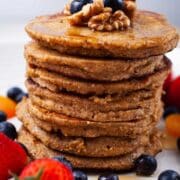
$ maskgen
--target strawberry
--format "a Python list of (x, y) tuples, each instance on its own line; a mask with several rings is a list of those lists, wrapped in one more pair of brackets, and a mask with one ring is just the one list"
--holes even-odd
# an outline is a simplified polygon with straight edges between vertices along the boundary
[(163, 86), (163, 90), (166, 92), (167, 92), (170, 86), (173, 79), (173, 75), (172, 72), (171, 72), (166, 79)]
[(42, 159), (36, 160), (27, 165), (22, 172), (19, 178), (15, 178), (17, 179), (22, 180), (30, 179), (35, 180), (73, 180), (73, 178), (72, 171), (67, 167), (63, 164), (55, 160), (46, 158), (47, 159)]
[(167, 93), (167, 104), (173, 106), (177, 106), (175, 107), (180, 108), (180, 76), (177, 77), (177, 78), (173, 80), (171, 84)]
[(26, 153), (22, 147), (17, 143), (8, 138), (7, 136), (1, 133), (0, 134), (0, 179), (3, 180), (7, 180), (9, 176), (10, 178), (10, 173), (16, 173), (16, 174), (20, 173), (22, 169), (23, 169), (27, 162), (27, 157)]

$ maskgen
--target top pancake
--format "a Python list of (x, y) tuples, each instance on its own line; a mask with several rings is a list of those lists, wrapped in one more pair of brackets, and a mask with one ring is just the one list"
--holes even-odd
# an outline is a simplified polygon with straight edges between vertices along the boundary
[(48, 16), (40, 17), (29, 23), (26, 27), (26, 31), (31, 37), (39, 42), (43, 45), (57, 50), (62, 53), (69, 54), (90, 56), (101, 57), (113, 57), (136, 58), (142, 58), (166, 53), (176, 47), (178, 40), (178, 35), (176, 31), (167, 21), (164, 17), (158, 14), (152, 12), (144, 11), (138, 11), (135, 16), (133, 24), (134, 26), (125, 31), (101, 32), (93, 31), (86, 27), (80, 27), (72, 26), (68, 23), (67, 18), (59, 14)]

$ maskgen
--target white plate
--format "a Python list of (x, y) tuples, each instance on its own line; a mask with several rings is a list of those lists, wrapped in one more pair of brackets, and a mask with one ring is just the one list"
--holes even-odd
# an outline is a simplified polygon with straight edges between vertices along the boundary
[[(7, 89), (12, 86), (16, 85), (24, 88), (23, 81), (24, 83), (25, 71), (25, 61), (23, 57), (23, 43), (13, 42), (14, 43), (6, 42), (2, 42), (4, 43), (0, 43), (0, 75), (1, 73), (0, 80), (0, 94), (5, 94)], [(175, 145), (175, 139), (170, 139), (169, 141), (170, 143), (169, 148), (165, 150), (157, 156), (158, 164), (158, 168), (156, 172), (153, 176), (145, 178), (146, 177), (138, 177), (134, 174), (133, 173), (120, 175), (120, 179), (123, 180), (134, 180), (138, 179), (139, 180), (144, 179), (153, 180), (157, 179), (158, 175), (164, 170), (168, 169), (172, 169), (177, 171), (180, 172), (180, 153), (176, 150)], [(172, 60), (174, 65), (173, 68), (174, 74), (177, 76), (180, 72), (180, 49), (178, 48), (173, 51), (174, 52), (168, 53), (168, 57)], [(12, 122), (15, 124), (18, 129), (20, 127), (20, 123), (15, 118)], [(88, 180), (93, 180), (97, 179), (97, 175), (90, 175)], [(163, 122), (162, 125), (160, 126), (163, 126)]]

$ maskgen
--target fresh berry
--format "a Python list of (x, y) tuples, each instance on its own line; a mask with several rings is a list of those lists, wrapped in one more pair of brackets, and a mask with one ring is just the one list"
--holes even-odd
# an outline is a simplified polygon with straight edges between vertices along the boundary
[(171, 106), (170, 106), (166, 108), (165, 107), (164, 115), (163, 113), (163, 118), (165, 118), (172, 114), (175, 114), (180, 113), (179, 109), (175, 107)]
[(28, 94), (23, 92), (24, 93), (21, 93), (16, 97), (15, 102), (17, 103), (21, 102), (23, 98), (28, 96)]
[(62, 163), (68, 167), (68, 169), (69, 167), (71, 171), (73, 168), (73, 167), (70, 161), (69, 161), (63, 156), (57, 156), (53, 158), (53, 159), (58, 161)]
[(7, 118), (11, 118), (15, 116), (16, 103), (10, 99), (6, 97), (0, 96), (0, 111), (3, 111), (5, 114), (6, 112)]
[(17, 96), (22, 93), (23, 93), (22, 89), (21, 89), (18, 87), (14, 87), (10, 88), (7, 92), (7, 97), (8, 97), (13, 100), (16, 101)]
[(104, 6), (107, 7), (111, 7), (113, 11), (120, 10), (122, 10), (124, 6), (124, 4), (123, 0), (104, 0)]
[(180, 175), (176, 172), (172, 170), (167, 170), (163, 172), (159, 175), (158, 180), (180, 180)]
[(107, 7), (112, 7), (113, 3), (113, 0), (104, 0), (104, 6)]
[(2, 111), (0, 111), (0, 122), (6, 121), (7, 119), (7, 115)]
[(2, 133), (9, 137), (9, 138), (13, 140), (17, 138), (17, 133), (16, 129), (13, 124), (10, 123), (6, 121), (7, 122), (4, 122), (0, 123), (0, 133)]
[(114, 174), (102, 174), (104, 175), (100, 175), (98, 179), (99, 180), (119, 180), (119, 179), (118, 175)]
[(135, 166), (136, 174), (139, 175), (149, 176), (153, 174), (157, 168), (157, 163), (156, 159), (152, 156), (148, 155), (141, 155), (140, 157), (136, 159), (135, 164)]
[(180, 152), (180, 138), (178, 138), (177, 141), (177, 147)]
[(27, 162), (27, 156), (25, 152), (21, 146), (15, 142), (10, 139), (6, 136), (4, 134), (0, 133), (0, 179), (3, 180), (7, 180), (9, 176), (9, 172), (17, 174), (21, 172), (22, 168), (23, 169)]
[(28, 177), (33, 177), (37, 176), (38, 172), (42, 171), (42, 172), (39, 179), (44, 180), (73, 180), (73, 178), (72, 171), (63, 164), (55, 160), (49, 159), (38, 159), (40, 160), (35, 160), (25, 167), (20, 176), (19, 179), (22, 180)]
[(166, 79), (163, 86), (163, 90), (166, 92), (167, 92), (170, 86), (173, 79), (173, 75), (172, 72), (171, 72)]
[(88, 178), (86, 174), (84, 172), (77, 170), (78, 171), (74, 171), (73, 174), (74, 180), (87, 180)]
[(169, 115), (166, 119), (166, 129), (169, 134), (173, 136), (178, 138), (179, 136), (180, 138), (180, 114), (172, 114), (174, 115)]
[(28, 150), (26, 146), (23, 144), (19, 142), (15, 142), (17, 143), (23, 148), (26, 153), (27, 154), (28, 154)]
[(180, 92), (179, 94), (180, 90), (180, 76), (178, 77), (174, 80), (172, 82), (167, 93), (167, 101), (168, 105), (175, 106), (180, 109)]
[(71, 14), (78, 13), (76, 12), (82, 11), (80, 10), (84, 7), (83, 6), (89, 3), (92, 3), (94, 1), (90, 0), (73, 0), (71, 3), (70, 10)]

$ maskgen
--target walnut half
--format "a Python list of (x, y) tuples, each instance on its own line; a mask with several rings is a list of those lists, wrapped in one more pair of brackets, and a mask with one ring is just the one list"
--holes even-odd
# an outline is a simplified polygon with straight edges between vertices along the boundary
[(113, 13), (112, 12), (104, 12), (98, 15), (94, 16), (90, 19), (88, 23), (88, 27), (94, 30), (99, 31), (105, 31), (122, 30), (127, 29), (130, 25), (130, 19), (125, 15), (123, 11), (119, 10)]

